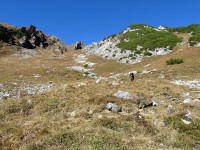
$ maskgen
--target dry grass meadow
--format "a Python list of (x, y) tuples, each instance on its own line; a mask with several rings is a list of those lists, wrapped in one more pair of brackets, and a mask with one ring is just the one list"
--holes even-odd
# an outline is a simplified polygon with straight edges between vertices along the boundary
[[(138, 72), (135, 76), (134, 82), (129, 82), (128, 76), (120, 76), (117, 81), (120, 85), (112, 85), (113, 79), (102, 80), (101, 84), (97, 84), (95, 79), (85, 77), (79, 72), (66, 69), (66, 66), (78, 65), (73, 60), (74, 55), (85, 54), (83, 51), (69, 51), (62, 55), (57, 55), (53, 58), (48, 58), (48, 54), (54, 55), (47, 51), (38, 51), (38, 56), (26, 59), (12, 54), (21, 52), (15, 52), (8, 46), (1, 47), (0, 58), (0, 83), (7, 86), (10, 90), (16, 86), (15, 81), (19, 87), (23, 83), (37, 82), (42, 84), (51, 81), (56, 84), (53, 88), (43, 93), (29, 96), (25, 95), (16, 99), (6, 99), (0, 101), (0, 149), (5, 150), (19, 149), (22, 150), (65, 150), (72, 149), (89, 150), (95, 149), (116, 150), (165, 149), (200, 149), (200, 102), (196, 99), (200, 96), (196, 89), (191, 89), (187, 86), (175, 85), (170, 81), (179, 80), (200, 80), (200, 48), (188, 48), (185, 46), (177, 46), (172, 53), (164, 56), (157, 56), (145, 58), (143, 62), (133, 65), (119, 64), (112, 60), (105, 60), (96, 56), (88, 56), (88, 62), (98, 63), (92, 67), (94, 73), (98, 76), (107, 77), (111, 74), (127, 73), (134, 70)], [(143, 93), (146, 98), (153, 100), (160, 105), (142, 109), (138, 109), (136, 102), (137, 97), (139, 93)], [(113, 102), (122, 108), (122, 112), (114, 112), (106, 110), (105, 105), (109, 102)], [(130, 99), (123, 99), (112, 96), (119, 90), (128, 92), (134, 97)], [(185, 63), (173, 65), (166, 65), (166, 61), (170, 58), (183, 58)], [(183, 93), (191, 92), (191, 103), (185, 104), (181, 103), (184, 100)], [(184, 124), (181, 119), (186, 119), (185, 114), (189, 112), (192, 114), (192, 119), (188, 120), (190, 124)], [(142, 74), (142, 70), (152, 70), (157, 69), (151, 73)], [(33, 74), (38, 74), (42, 76), (38, 78), (34, 78)], [(159, 78), (160, 75), (165, 75), (163, 79)], [(76, 86), (81, 83), (86, 85)], [(19, 78), (20, 74), (24, 77)], [(78, 64), (83, 66), (85, 64)], [(151, 65), (143, 67), (149, 64)], [(172, 105), (172, 107), (167, 106)]]

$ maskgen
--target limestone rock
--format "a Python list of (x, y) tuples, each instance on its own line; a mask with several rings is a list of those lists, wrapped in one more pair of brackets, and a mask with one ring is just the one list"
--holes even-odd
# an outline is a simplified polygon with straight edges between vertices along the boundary
[(75, 50), (82, 49), (84, 44), (83, 43), (82, 41), (78, 41), (75, 45)]
[(117, 105), (116, 105), (112, 103), (107, 103), (106, 105), (106, 109), (111, 110), (109, 111), (114, 111), (119, 112), (120, 110)]
[(113, 94), (113, 96), (115, 96), (119, 98), (130, 99), (131, 99), (131, 95), (127, 92), (126, 92), (119, 90), (118, 93)]

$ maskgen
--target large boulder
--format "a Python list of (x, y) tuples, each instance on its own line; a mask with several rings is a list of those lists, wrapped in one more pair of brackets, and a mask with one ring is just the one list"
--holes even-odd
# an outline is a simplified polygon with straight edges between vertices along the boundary
[(75, 47), (74, 48), (75, 50), (82, 49), (84, 45), (82, 41), (77, 41), (79, 42), (75, 43)]

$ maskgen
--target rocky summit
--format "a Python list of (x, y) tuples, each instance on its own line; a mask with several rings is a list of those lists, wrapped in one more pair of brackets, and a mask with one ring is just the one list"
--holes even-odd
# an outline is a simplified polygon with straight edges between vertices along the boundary
[(67, 51), (67, 48), (65, 44), (59, 39), (55, 36), (49, 36), (45, 34), (41, 31), (40, 30), (36, 30), (36, 27), (32, 25), (31, 25), (27, 27), (20, 27), (22, 28), (17, 27), (13, 28), (12, 26), (6, 25), (4, 24), (6, 23), (0, 23), (0, 40), (3, 42), (13, 45), (20, 46), (27, 49), (34, 49), (38, 47), (51, 50), (60, 53), (62, 53)]
[(81, 40), (71, 45), (66, 45), (59, 39), (55, 36), (47, 35), (38, 29), (33, 25), (26, 27), (17, 27), (1, 22), (0, 29), (0, 149), (5, 150), (35, 150), (39, 149), (46, 150), (60, 149), (101, 150), (134, 150), (139, 149), (159, 150), (166, 149), (173, 150), (200, 149), (200, 63), (199, 59), (200, 53), (200, 25), (194, 24), (188, 26), (171, 28), (165, 26), (155, 27), (143, 24), (138, 24), (130, 25), (120, 32), (105, 38), (99, 42), (95, 42), (89, 45), (84, 45)]

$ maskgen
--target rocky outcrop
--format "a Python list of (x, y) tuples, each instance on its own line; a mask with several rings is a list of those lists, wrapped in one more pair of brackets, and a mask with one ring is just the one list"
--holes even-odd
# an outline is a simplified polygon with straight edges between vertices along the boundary
[(55, 36), (52, 36), (44, 34), (42, 31), (38, 30), (36, 30), (36, 27), (32, 25), (25, 27), (18, 28), (18, 27), (10, 29), (9, 29), (7, 25), (6, 27), (0, 24), (0, 41), (7, 43), (11, 43), (9, 44), (14, 45), (20, 46), (27, 49), (33, 49), (37, 47), (38, 47), (46, 49), (63, 54), (63, 53), (67, 51), (66, 45), (60, 40)]
[(75, 43), (75, 50), (82, 49), (84, 45), (82, 41), (77, 41), (79, 42)]
[(126, 36), (126, 35), (131, 33), (135, 35), (133, 36), (140, 37), (144, 36), (143, 31), (147, 30), (148, 29), (155, 30), (155, 32), (167, 32), (165, 27), (161, 26), (157, 28), (148, 26), (140, 26), (144, 28), (144, 29), (139, 28), (135, 28), (133, 29), (129, 27), (128, 27), (117, 35), (112, 35), (106, 38), (105, 38), (99, 42), (95, 42), (91, 44), (84, 48), (88, 55), (96, 55), (100, 56), (105, 59), (115, 59), (117, 62), (129, 64), (134, 64), (142, 61), (144, 57), (148, 57), (158, 55), (165, 55), (173, 51), (170, 48), (170, 46), (162, 47), (157, 47), (152, 49), (148, 48), (147, 49), (143, 49), (143, 45), (137, 44), (135, 50), (125, 49), (120, 48), (119, 45), (122, 41), (126, 43), (127, 45), (131, 45), (131, 43), (136, 39), (131, 39), (127, 38), (123, 39), (122, 37)]

